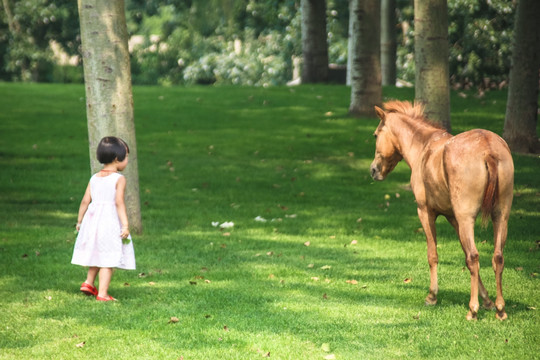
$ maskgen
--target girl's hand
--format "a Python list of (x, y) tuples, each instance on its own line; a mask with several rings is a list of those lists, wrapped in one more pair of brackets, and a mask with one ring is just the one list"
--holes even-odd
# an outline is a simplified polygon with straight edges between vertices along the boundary
[(121, 232), (121, 237), (122, 239), (126, 239), (130, 234), (129, 229), (128, 227), (122, 227)]
[(81, 223), (77, 223), (76, 226), (76, 232), (79, 232), (81, 227)]

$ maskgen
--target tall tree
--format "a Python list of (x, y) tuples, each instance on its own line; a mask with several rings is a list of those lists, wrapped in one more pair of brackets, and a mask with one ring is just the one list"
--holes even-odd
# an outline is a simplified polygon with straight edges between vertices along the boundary
[(450, 111), (449, 66), (448, 17), (447, 0), (415, 0), (414, 4), (415, 50), (415, 100), (424, 104), (427, 117), (431, 120), (439, 123), (451, 132)]
[(303, 83), (312, 83), (327, 82), (328, 78), (328, 51), (326, 25), (326, 0), (301, 0), (302, 24), (302, 42), (303, 64), (301, 79)]
[(513, 151), (524, 153), (540, 153), (540, 143), (537, 132), (538, 112), (539, 75), (540, 67), (540, 28), (537, 23), (540, 16), (540, 2), (536, 0), (519, 0), (514, 31), (514, 39), (506, 115), (503, 136)]
[(382, 85), (395, 85), (396, 81), (397, 34), (396, 27), (396, 0), (381, 0), (381, 58), (382, 80)]
[(381, 105), (382, 99), (380, 53), (380, 0), (352, 0), (350, 18), (353, 23), (352, 42), (351, 96), (351, 101), (349, 112), (356, 116), (375, 116), (374, 105)]
[(124, 1), (78, 0), (86, 96), (88, 132), (89, 136), (91, 165), (92, 172), (98, 171), (100, 167), (95, 155), (95, 151), (101, 138), (105, 136), (118, 136), (127, 142), (130, 148), (130, 163), (125, 172), (127, 180), (126, 203), (130, 226), (136, 232), (141, 232), (142, 228), (140, 210), (137, 152), (134, 121), (130, 66), (128, 47), (128, 34), (126, 24)]

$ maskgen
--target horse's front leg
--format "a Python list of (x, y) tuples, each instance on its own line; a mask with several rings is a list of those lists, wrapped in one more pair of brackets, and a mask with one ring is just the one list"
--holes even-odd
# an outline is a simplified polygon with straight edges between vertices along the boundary
[(418, 207), (418, 215), (426, 236), (427, 246), (427, 255), (430, 268), (430, 284), (429, 293), (425, 300), (426, 305), (434, 305), (437, 303), (438, 285), (438, 274), (437, 276), (438, 258), (437, 250), (436, 231), (435, 224), (436, 216), (433, 212), (424, 207)]

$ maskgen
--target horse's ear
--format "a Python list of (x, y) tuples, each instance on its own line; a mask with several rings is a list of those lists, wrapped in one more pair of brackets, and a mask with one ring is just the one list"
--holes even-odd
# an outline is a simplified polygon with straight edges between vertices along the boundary
[(378, 106), (374, 106), (375, 111), (377, 115), (382, 122), (386, 121), (385, 120), (386, 113), (379, 107)]

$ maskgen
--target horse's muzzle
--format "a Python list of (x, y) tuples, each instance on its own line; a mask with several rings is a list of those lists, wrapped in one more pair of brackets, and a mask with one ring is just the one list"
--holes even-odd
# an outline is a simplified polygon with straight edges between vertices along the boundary
[(377, 181), (381, 181), (385, 179), (384, 178), (381, 173), (377, 166), (378, 165), (372, 164), (370, 168), (370, 173), (372, 178)]

